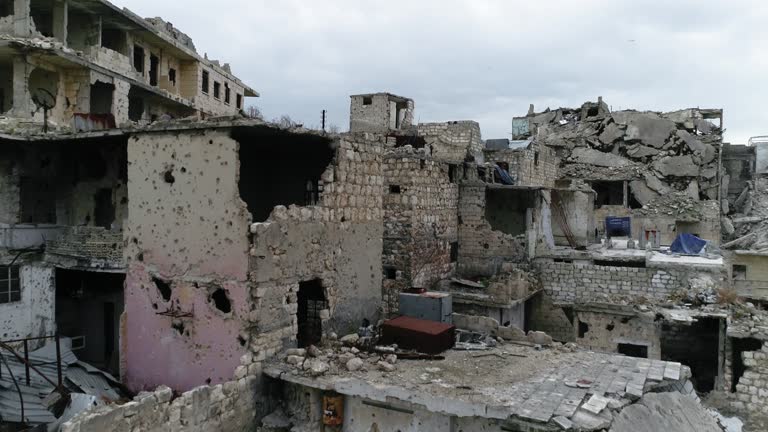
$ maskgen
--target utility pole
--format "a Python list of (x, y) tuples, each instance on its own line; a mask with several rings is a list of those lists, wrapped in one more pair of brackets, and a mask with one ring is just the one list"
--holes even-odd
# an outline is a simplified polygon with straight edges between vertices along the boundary
[(324, 108), (322, 111), (322, 131), (325, 132), (326, 128), (326, 114), (327, 112)]

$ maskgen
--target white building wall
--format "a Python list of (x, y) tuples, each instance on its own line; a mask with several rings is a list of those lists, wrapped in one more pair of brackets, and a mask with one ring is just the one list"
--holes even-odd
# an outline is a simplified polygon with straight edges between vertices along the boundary
[(7, 304), (0, 304), (0, 340), (4, 340), (51, 335), (56, 330), (55, 319), (55, 292), (54, 269), (50, 267), (45, 267), (34, 265), (25, 265), (20, 268), (21, 301)]

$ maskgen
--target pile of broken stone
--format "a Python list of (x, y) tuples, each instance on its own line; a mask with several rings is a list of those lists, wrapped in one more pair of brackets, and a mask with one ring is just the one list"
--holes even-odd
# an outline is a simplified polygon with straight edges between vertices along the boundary
[(398, 358), (396, 354), (397, 346), (380, 346), (366, 347), (364, 339), (354, 332), (339, 339), (334, 334), (330, 334), (324, 344), (320, 347), (312, 345), (306, 348), (294, 348), (286, 350), (284, 362), (295, 367), (294, 371), (299, 374), (308, 375), (315, 377), (325, 375), (335, 375), (346, 372), (352, 372), (360, 370), (365, 371), (375, 369), (385, 372), (395, 371)]
[(730, 306), (731, 313), (728, 328), (728, 332), (729, 336), (745, 338), (749, 337), (765, 341), (768, 341), (768, 311), (760, 309), (750, 302), (738, 303)]
[(729, 216), (723, 217), (722, 224), (724, 234), (729, 241), (723, 244), (723, 248), (732, 249), (751, 250), (761, 252), (768, 252), (768, 178), (758, 178), (755, 182), (749, 181), (732, 205), (728, 200), (723, 200), (723, 213)]
[(640, 204), (646, 205), (666, 194), (681, 192), (695, 200), (704, 199), (717, 200), (719, 185), (717, 177), (717, 151), (722, 142), (721, 130), (705, 119), (698, 110), (691, 109), (667, 113), (628, 111), (611, 112), (603, 102), (598, 105), (588, 103), (581, 109), (560, 109), (537, 114), (530, 113), (528, 118), (533, 136), (539, 143), (565, 149), (563, 173), (564, 177), (614, 180), (618, 178), (632, 179), (629, 185)]

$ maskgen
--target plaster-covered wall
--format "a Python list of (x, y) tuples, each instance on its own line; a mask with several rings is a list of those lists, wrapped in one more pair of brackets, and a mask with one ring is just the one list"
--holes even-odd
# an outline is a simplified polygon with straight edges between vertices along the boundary
[[(655, 322), (653, 314), (614, 314), (606, 312), (578, 311), (575, 314), (575, 322), (574, 329), (576, 333), (576, 342), (587, 349), (610, 353), (617, 352), (619, 344), (629, 344), (647, 347), (648, 359), (661, 359), (661, 324)], [(582, 330), (587, 330), (580, 334), (579, 328), (580, 322)]]
[(12, 303), (0, 304), (0, 336), (3, 340), (50, 335), (56, 331), (55, 315), (55, 299), (54, 276), (53, 268), (30, 264), (20, 266), (21, 301)]
[[(126, 360), (125, 383), (134, 390), (153, 388), (161, 383), (178, 390), (186, 390), (206, 382), (220, 383), (229, 380), (245, 349), (238, 340), (242, 319), (248, 312), (248, 242), (247, 229), (250, 217), (238, 194), (238, 143), (230, 137), (227, 130), (209, 130), (180, 133), (164, 133), (137, 135), (130, 139), (128, 147), (129, 208), (130, 218), (125, 228), (127, 273), (126, 286), (126, 317), (124, 353)], [(209, 298), (211, 291), (224, 288), (233, 310), (226, 314), (214, 307)], [(170, 297), (167, 301), (152, 278), (164, 279), (170, 288)], [(158, 314), (169, 310), (177, 318)]]

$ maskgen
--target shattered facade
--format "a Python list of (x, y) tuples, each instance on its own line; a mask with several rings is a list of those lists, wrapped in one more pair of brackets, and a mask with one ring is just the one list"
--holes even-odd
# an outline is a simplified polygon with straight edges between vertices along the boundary
[(233, 75), (229, 65), (210, 60), (196, 52), (191, 39), (170, 24), (158, 18), (145, 20), (126, 10), (121, 10), (105, 0), (93, 1), (66, 0), (62, 1), (13, 0), (0, 19), (0, 43), (4, 48), (0, 61), (0, 111), (4, 128), (16, 133), (48, 127), (61, 130), (84, 131), (141, 126), (163, 119), (234, 115), (244, 110), (246, 98), (259, 95)]
[[(695, 394), (721, 394), (721, 407), (747, 417), (766, 414), (761, 399), (766, 391), (766, 274), (765, 185), (754, 169), (755, 152), (722, 143), (722, 110), (694, 109), (663, 113), (610, 110), (603, 100), (514, 118), (512, 140), (483, 140), (477, 121), (415, 124), (413, 100), (388, 93), (368, 93), (350, 97), (350, 133), (331, 134), (225, 115), (241, 111), (243, 97), (257, 95), (232, 76), (229, 67), (195, 55), (192, 39), (161, 18), (142, 20), (105, 2), (56, 1), (52, 12), (35, 0), (16, 0), (11, 20), (0, 20), (12, 58), (9, 82), (13, 114), (30, 107), (32, 94), (21, 94), (18, 77), (55, 87), (50, 131), (14, 125), (39, 121), (40, 111), (11, 126), (0, 137), (0, 321), (3, 341), (60, 334), (73, 378), (84, 368), (125, 392), (69, 417), (45, 405), (55, 386), (29, 386), (38, 418), (12, 418), (27, 424), (62, 423), (61, 431), (137, 430), (316, 430), (323, 424), (347, 430), (631, 430), (632, 424), (677, 425), (686, 430), (718, 430), (718, 419), (705, 411)], [(683, 233), (706, 241), (695, 253), (671, 247)], [(92, 114), (112, 114), (116, 128), (94, 135)], [(0, 401), (16, 399), (5, 374), (0, 377)], [(98, 399), (97, 393), (66, 378), (69, 391)], [(645, 409), (663, 403), (671, 407), (668, 416), (644, 415)], [(151, 101), (140, 114), (131, 100)], [(693, 418), (676, 415), (685, 410), (702, 410)], [(32, 349), (53, 349), (36, 340)], [(417, 311), (406, 313), (402, 297)]]

